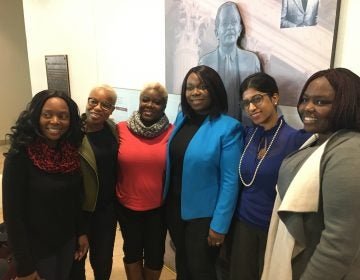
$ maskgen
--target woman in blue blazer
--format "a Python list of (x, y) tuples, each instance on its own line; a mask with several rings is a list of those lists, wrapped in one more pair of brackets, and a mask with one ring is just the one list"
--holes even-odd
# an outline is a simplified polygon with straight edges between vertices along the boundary
[(176, 268), (178, 280), (209, 280), (216, 279), (215, 263), (220, 247), (223, 243), (233, 215), (239, 191), (237, 169), (243, 145), (241, 124), (235, 119), (226, 115), (227, 109), (227, 101), (226, 92), (222, 80), (215, 70), (206, 66), (198, 66), (189, 70), (183, 81), (181, 95), (181, 104), (182, 112), (179, 113), (175, 122), (175, 128), (168, 142), (167, 163), (164, 196), (166, 200), (167, 219), (170, 235), (176, 248)]

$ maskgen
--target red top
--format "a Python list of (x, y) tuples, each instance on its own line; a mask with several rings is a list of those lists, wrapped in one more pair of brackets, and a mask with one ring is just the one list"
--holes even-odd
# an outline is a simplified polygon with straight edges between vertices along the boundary
[(126, 122), (120, 122), (117, 126), (119, 135), (118, 166), (118, 176), (116, 188), (116, 195), (119, 202), (127, 208), (137, 211), (142, 211), (154, 209), (160, 207), (162, 203), (162, 197), (163, 191), (166, 156), (166, 147), (173, 125), (171, 125), (160, 135), (154, 138), (146, 138), (133, 134), (128, 128)]

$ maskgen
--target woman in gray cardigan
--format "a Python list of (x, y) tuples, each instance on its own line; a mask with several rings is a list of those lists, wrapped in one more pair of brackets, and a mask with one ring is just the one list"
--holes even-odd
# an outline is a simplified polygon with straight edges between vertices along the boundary
[(305, 143), (301, 149), (284, 160), (280, 169), (277, 186), (278, 195), (275, 204), (267, 242), (264, 271), (262, 276), (263, 280), (277, 280), (298, 279), (305, 280), (342, 279), (351, 280), (360, 279), (360, 225), (359, 221), (360, 205), (360, 173), (357, 169), (360, 165), (360, 77), (347, 69), (341, 68), (318, 71), (308, 79), (302, 91), (298, 105), (298, 111), (304, 123), (304, 130), (316, 134)]

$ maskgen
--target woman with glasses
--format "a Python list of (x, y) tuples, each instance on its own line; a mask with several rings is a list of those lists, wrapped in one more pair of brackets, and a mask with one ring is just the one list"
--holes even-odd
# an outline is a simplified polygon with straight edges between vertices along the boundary
[(165, 189), (167, 217), (169, 232), (176, 249), (176, 271), (178, 280), (216, 280), (215, 264), (221, 246), (228, 231), (236, 204), (239, 189), (238, 184), (237, 168), (242, 148), (242, 126), (237, 120), (226, 115), (227, 109), (227, 98), (224, 84), (216, 71), (206, 66), (198, 66), (189, 70), (183, 81), (181, 93), (181, 111), (176, 118), (174, 131), (169, 141), (168, 150)]
[(262, 271), (268, 229), (276, 193), (275, 188), (279, 168), (282, 161), (286, 156), (300, 147), (310, 135), (303, 131), (299, 131), (287, 125), (283, 117), (278, 115), (277, 110), (279, 99), (279, 91), (275, 80), (266, 73), (256, 73), (247, 77), (241, 85), (240, 92), (242, 109), (246, 112), (254, 125), (246, 128), (245, 137), (245, 147), (240, 159), (239, 172), (241, 191), (235, 215), (234, 235), (231, 251), (230, 280), (247, 279), (260, 279)]
[(150, 83), (144, 87), (140, 94), (139, 108), (127, 121), (121, 122), (117, 125), (120, 143), (118, 153), (118, 176), (116, 189), (118, 218), (123, 238), (124, 263), (127, 279), (146, 280), (158, 280), (162, 271), (165, 246), (166, 229), (162, 195), (163, 190), (167, 142), (173, 127), (169, 122), (165, 112), (168, 97), (166, 89), (159, 83)]
[[(90, 263), (93, 270), (95, 279), (109, 280), (111, 274), (112, 268), (114, 243), (117, 223), (115, 212), (115, 190), (117, 174), (117, 164), (118, 136), (115, 123), (109, 118), (114, 110), (117, 97), (116, 93), (113, 88), (105, 84), (95, 86), (91, 91), (89, 95), (85, 113), (82, 117), (85, 122), (85, 135), (80, 149), (81, 161), (81, 168), (83, 176), (85, 193), (84, 198), (83, 208), (86, 212), (88, 217), (88, 236), (90, 247)], [(85, 274), (85, 257), (79, 261), (75, 261), (72, 268), (70, 280), (81, 280), (86, 279)]]
[(304, 125), (304, 130), (315, 134), (304, 144), (301, 149), (288, 156), (283, 162), (280, 169), (277, 184), (277, 195), (270, 226), (266, 251), (263, 280), (285, 280), (289, 279), (298, 280), (323, 280), (355, 280), (360, 279), (360, 225), (359, 221), (360, 205), (360, 159), (359, 155), (360, 147), (360, 77), (348, 69), (342, 68), (337, 68), (318, 71), (307, 80), (300, 95), (297, 108)]

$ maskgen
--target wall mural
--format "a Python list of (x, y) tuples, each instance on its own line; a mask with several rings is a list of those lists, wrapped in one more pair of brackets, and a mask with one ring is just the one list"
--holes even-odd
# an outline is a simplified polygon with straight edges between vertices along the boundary
[[(287, 106), (295, 106), (301, 89), (305, 81), (312, 73), (332, 66), (335, 49), (336, 33), (340, 1), (330, 0), (240, 0), (223, 6), (226, 1), (217, 0), (165, 0), (166, 25), (166, 85), (169, 92), (179, 94), (181, 90), (181, 83), (186, 73), (190, 68), (199, 64), (206, 64), (216, 69), (223, 78), (228, 91), (238, 92), (239, 83), (248, 75), (259, 70), (259, 60), (262, 70), (271, 75), (277, 80), (280, 92), (280, 105)], [(237, 48), (227, 55), (222, 46), (232, 42), (237, 42)], [(233, 62), (233, 66), (226, 66), (227, 62), (221, 63), (228, 55)], [(227, 26), (232, 26), (233, 34), (227, 34), (222, 31)], [(237, 21), (236, 12), (230, 6), (235, 3), (241, 20)], [(234, 108), (230, 113), (236, 117), (238, 108)], [(232, 69), (233, 75), (227, 74), (227, 68)]]

